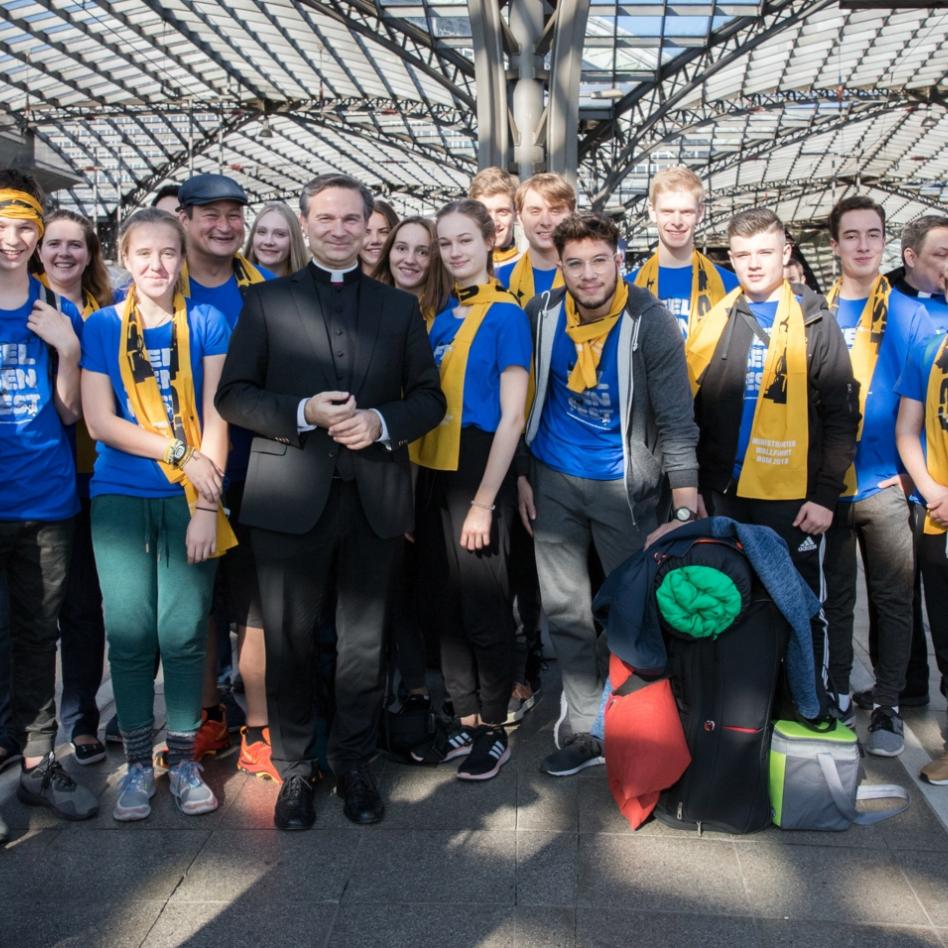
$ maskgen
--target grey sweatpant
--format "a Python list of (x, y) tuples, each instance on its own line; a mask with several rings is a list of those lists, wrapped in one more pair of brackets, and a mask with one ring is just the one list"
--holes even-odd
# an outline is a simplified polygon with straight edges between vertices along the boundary
[(530, 476), (537, 516), (533, 528), (541, 597), (561, 673), (572, 733), (588, 733), (597, 717), (607, 666), (607, 652), (604, 637), (597, 638), (592, 616), (588, 556), (592, 542), (606, 574), (643, 546), (646, 535), (657, 526), (653, 518), (634, 526), (623, 479), (603, 481), (580, 478), (558, 472), (534, 459)]

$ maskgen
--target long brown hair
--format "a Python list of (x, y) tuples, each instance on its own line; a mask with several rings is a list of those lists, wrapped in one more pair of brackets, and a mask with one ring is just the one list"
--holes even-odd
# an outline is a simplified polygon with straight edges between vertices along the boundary
[(391, 250), (401, 229), (407, 225), (415, 224), (424, 228), (429, 235), (430, 241), (429, 266), (419, 297), (419, 302), (422, 312), (428, 316), (434, 316), (446, 306), (450, 295), (450, 281), (443, 265), (437, 243), (435, 225), (431, 219), (419, 216), (402, 219), (392, 230), (386, 239), (379, 261), (371, 276), (375, 279), (392, 286), (396, 285), (390, 262)]
[(44, 221), (47, 235), (51, 224), (64, 220), (77, 224), (81, 228), (89, 257), (89, 262), (82, 273), (81, 288), (84, 298), (87, 294), (92, 296), (100, 307), (109, 306), (113, 300), (113, 290), (103, 258), (100, 241), (92, 224), (86, 217), (67, 209), (58, 209), (46, 215)]

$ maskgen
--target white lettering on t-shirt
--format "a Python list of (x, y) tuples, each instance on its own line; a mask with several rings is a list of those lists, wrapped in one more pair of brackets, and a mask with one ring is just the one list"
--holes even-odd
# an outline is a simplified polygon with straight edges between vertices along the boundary
[(0, 424), (20, 424), (37, 416), (42, 406), (43, 393), (39, 390), (38, 383), (37, 359), (30, 355), (28, 343), (0, 343)]
[(601, 383), (594, 389), (585, 390), (580, 393), (570, 393), (568, 398), (569, 414), (573, 419), (585, 425), (603, 429), (608, 429), (613, 423), (613, 414), (614, 406), (609, 387), (606, 383)]
[(171, 394), (171, 380), (170, 376), (171, 356), (170, 346), (165, 348), (148, 350), (149, 359), (163, 399), (169, 417), (173, 416), (173, 404)]

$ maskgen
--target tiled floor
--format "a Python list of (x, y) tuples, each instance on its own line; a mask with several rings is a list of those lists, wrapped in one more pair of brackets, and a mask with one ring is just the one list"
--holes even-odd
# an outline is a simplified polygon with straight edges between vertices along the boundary
[[(89, 824), (65, 825), (12, 799), (13, 774), (0, 777), (0, 810), (14, 829), (14, 840), (0, 855), (0, 946), (229, 946), (297, 945), (464, 948), (479, 946), (649, 946), (859, 948), (948, 945), (948, 833), (901, 760), (866, 759), (868, 779), (908, 785), (913, 803), (906, 813), (878, 826), (835, 834), (766, 832), (746, 837), (682, 834), (653, 822), (633, 834), (612, 803), (601, 767), (561, 781), (537, 773), (537, 762), (550, 750), (557, 689), (555, 663), (548, 674), (548, 694), (512, 739), (513, 757), (497, 779), (479, 787), (454, 780), (452, 768), (414, 769), (379, 760), (375, 766), (388, 811), (384, 824), (364, 829), (349, 824), (325, 784), (319, 789), (317, 828), (306, 834), (281, 834), (272, 829), (273, 786), (236, 774), (234, 755), (208, 764), (207, 775), (223, 804), (218, 812), (198, 819), (178, 815), (161, 784), (151, 819), (139, 824), (117, 824), (109, 817), (122, 762), (113, 749), (106, 764), (82, 769), (64, 752), (65, 765), (102, 789), (102, 814)], [(905, 759), (922, 760), (941, 749), (946, 708), (941, 700), (907, 718), (913, 736)], [(948, 808), (948, 789), (927, 789), (935, 808)], [(867, 715), (860, 711), (856, 726), (864, 733)], [(853, 684), (866, 682), (864, 667)]]

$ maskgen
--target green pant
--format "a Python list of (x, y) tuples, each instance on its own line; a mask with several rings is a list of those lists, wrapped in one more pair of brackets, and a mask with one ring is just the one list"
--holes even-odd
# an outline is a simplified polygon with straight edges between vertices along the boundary
[(102, 495), (92, 500), (92, 538), (101, 589), (115, 701), (121, 730), (127, 733), (151, 726), (153, 718), (155, 656), (161, 651), (168, 731), (193, 732), (200, 726), (203, 669), (216, 559), (193, 565), (187, 563), (185, 537), (190, 517), (184, 494), (172, 498), (154, 499), (120, 495)]

